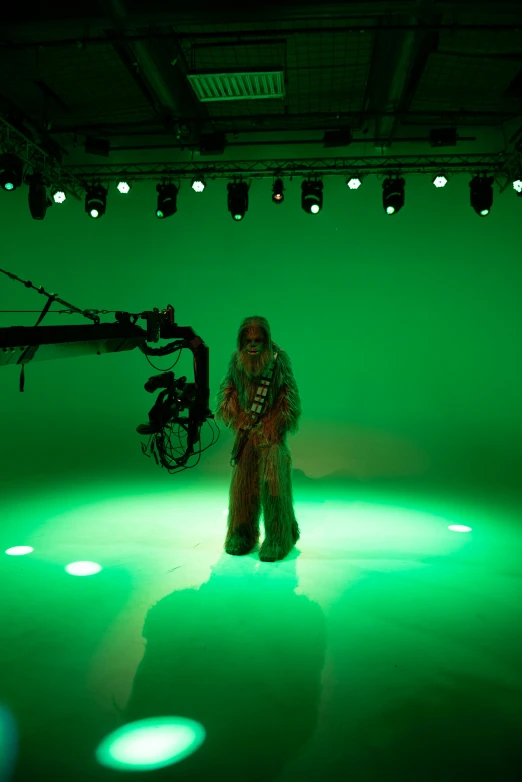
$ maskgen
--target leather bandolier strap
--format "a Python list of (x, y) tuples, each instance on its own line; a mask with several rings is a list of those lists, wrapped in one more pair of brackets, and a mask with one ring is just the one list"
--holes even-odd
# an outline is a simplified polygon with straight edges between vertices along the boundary
[(273, 379), (274, 371), (278, 353), (274, 353), (274, 357), (262, 375), (248, 418), (248, 422), (239, 429), (237, 433), (230, 463), (233, 467), (237, 464), (253, 427), (257, 425), (264, 413), (266, 413), (266, 404), (268, 392)]

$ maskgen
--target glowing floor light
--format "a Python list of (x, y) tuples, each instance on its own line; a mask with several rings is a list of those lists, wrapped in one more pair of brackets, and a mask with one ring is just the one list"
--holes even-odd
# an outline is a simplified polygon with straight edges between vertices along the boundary
[(29, 546), (17, 546), (9, 548), (4, 552), (8, 555), (13, 556), (19, 556), (27, 554), (33, 552), (33, 548)]
[(101, 571), (101, 566), (95, 562), (85, 561), (80, 561), (68, 564), (65, 568), (66, 572), (71, 575), (80, 576), (86, 576), (95, 574)]
[(450, 525), (448, 528), (449, 530), (457, 532), (471, 532), (472, 528), (468, 526), (464, 525)]
[(99, 745), (95, 752), (96, 758), (100, 765), (114, 769), (131, 771), (150, 770), (164, 767), (178, 762), (195, 752), (205, 742), (206, 734), (204, 727), (196, 721), (180, 717), (159, 717), (140, 720), (123, 726), (107, 736)]

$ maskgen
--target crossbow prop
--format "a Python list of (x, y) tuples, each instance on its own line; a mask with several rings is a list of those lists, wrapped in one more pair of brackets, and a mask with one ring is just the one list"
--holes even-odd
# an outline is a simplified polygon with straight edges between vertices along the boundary
[[(141, 444), (145, 456), (149, 448), (156, 461), (170, 473), (196, 466), (186, 466), (190, 457), (202, 453), (200, 435), (202, 425), (214, 416), (209, 408), (209, 348), (191, 327), (177, 325), (174, 319), (175, 311), (170, 303), (163, 312), (155, 309), (141, 313), (115, 312), (116, 323), (100, 323), (100, 314), (109, 314), (107, 310), (81, 310), (58, 297), (0, 268), (1, 272), (48, 298), (35, 326), (0, 327), (0, 366), (21, 364), (20, 391), (24, 392), (25, 378), (25, 365), (32, 361), (49, 360), (95, 354), (123, 352), (137, 348), (147, 356), (166, 356), (187, 348), (192, 351), (194, 360), (194, 383), (187, 383), (185, 375), (177, 379), (171, 370), (149, 378), (144, 387), (150, 394), (160, 389), (155, 403), (149, 412), (149, 423), (140, 425), (135, 429), (139, 434), (151, 436), (147, 445)], [(41, 322), (55, 300), (70, 309), (51, 312), (61, 314), (79, 313), (93, 322), (88, 325), (42, 326)], [(178, 438), (182, 428), (187, 435), (185, 452), (176, 458), (173, 454), (170, 439), (173, 424), (179, 424)], [(174, 341), (163, 347), (153, 348), (146, 343), (157, 343), (160, 338)], [(135, 324), (138, 319), (146, 320), (146, 330)], [(188, 416), (179, 415), (183, 410), (188, 410)], [(214, 439), (207, 447), (214, 444)]]

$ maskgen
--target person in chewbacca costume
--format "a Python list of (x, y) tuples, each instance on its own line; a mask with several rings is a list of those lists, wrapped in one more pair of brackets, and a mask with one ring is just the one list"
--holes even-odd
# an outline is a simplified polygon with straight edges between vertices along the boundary
[(264, 520), (265, 538), (259, 552), (261, 561), (273, 561), (284, 559), (301, 535), (294, 512), (291, 480), (292, 458), (286, 439), (287, 433), (296, 433), (301, 412), (299, 393), (292, 371), (290, 359), (285, 351), (272, 341), (269, 324), (264, 317), (252, 316), (243, 320), (238, 331), (236, 348), (231, 357), (226, 375), (221, 384), (217, 397), (216, 417), (236, 431), (236, 456), (238, 452), (237, 442), (243, 443), (238, 459), (232, 459), (233, 471), (230, 488), (228, 524), (224, 547), (226, 552), (233, 555), (249, 554), (259, 540), (259, 520), (262, 507)]

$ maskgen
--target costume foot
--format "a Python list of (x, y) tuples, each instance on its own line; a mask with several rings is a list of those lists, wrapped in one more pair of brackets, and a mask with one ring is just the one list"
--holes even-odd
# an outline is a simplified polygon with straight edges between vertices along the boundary
[(233, 555), (239, 555), (237, 556), (248, 554), (253, 549), (257, 542), (257, 539), (245, 538), (237, 534), (234, 534), (226, 541), (225, 548), (226, 553)]
[(282, 547), (278, 542), (272, 541), (266, 538), (260, 549), (259, 554), (260, 560), (263, 561), (271, 562), (283, 559), (286, 557), (290, 549)]

